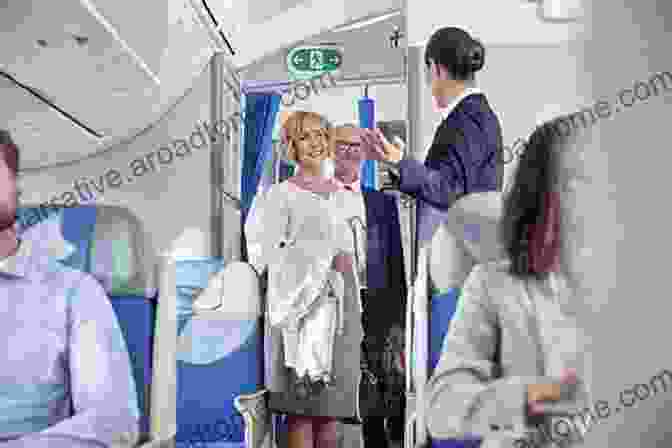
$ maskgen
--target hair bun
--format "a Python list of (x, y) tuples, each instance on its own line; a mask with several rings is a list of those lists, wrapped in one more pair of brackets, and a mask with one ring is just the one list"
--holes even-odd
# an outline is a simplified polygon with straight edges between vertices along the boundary
[(469, 59), (471, 72), (475, 72), (480, 70), (484, 65), (484, 48), (478, 41), (474, 41), (473, 45), (469, 52)]

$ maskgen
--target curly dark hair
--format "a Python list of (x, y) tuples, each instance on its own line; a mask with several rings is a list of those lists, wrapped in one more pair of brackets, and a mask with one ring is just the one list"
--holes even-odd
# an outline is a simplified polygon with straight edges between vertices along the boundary
[(0, 129), (0, 152), (5, 162), (16, 177), (19, 167), (19, 150), (17, 146), (13, 141), (9, 132), (3, 129)]
[(502, 220), (500, 224), (500, 239), (511, 263), (510, 274), (518, 278), (529, 278), (544, 279), (559, 260), (560, 248), (560, 203), (559, 188), (566, 177), (564, 171), (560, 169), (560, 156), (570, 143), (573, 131), (570, 118), (563, 116), (542, 124), (534, 130), (527, 143), (514, 176), (512, 187), (504, 200)]

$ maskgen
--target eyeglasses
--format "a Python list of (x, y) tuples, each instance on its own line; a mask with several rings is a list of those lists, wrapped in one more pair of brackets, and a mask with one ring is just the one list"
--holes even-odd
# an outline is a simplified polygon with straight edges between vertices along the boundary
[(345, 154), (346, 153), (359, 153), (361, 150), (361, 145), (362, 144), (358, 143), (337, 142), (335, 145), (335, 148), (337, 152)]

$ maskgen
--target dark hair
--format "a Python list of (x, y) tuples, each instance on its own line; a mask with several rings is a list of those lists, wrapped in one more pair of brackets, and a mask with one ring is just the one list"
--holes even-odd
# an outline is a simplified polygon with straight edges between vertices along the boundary
[[(503, 216), (500, 225), (500, 238), (510, 260), (510, 274), (519, 278), (545, 278), (550, 271), (559, 254), (559, 239), (561, 234), (559, 214), (559, 193), (558, 188), (561, 184), (560, 155), (569, 142), (569, 135), (561, 133), (558, 126), (568, 117), (559, 117), (537, 127), (529, 138), (515, 173), (511, 190), (504, 199)], [(544, 241), (549, 233), (553, 236), (550, 242)]]
[(432, 61), (445, 67), (454, 79), (461, 81), (473, 79), (473, 74), (481, 69), (484, 64), (485, 50), (482, 44), (478, 41), (474, 39), (465, 31), (459, 28), (450, 27), (446, 27), (438, 30), (432, 35), (428, 42), (425, 52), (425, 63), (428, 67)]
[(9, 132), (0, 128), (0, 152), (5, 162), (16, 177), (19, 167), (19, 149), (13, 141)]

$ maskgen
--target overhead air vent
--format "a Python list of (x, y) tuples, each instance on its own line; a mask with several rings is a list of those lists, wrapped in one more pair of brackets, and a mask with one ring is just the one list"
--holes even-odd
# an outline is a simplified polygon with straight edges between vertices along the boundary
[(73, 35), (73, 39), (76, 41), (78, 45), (83, 46), (87, 44), (89, 40), (89, 38), (84, 36)]
[(539, 10), (539, 14), (543, 21), (554, 23), (565, 23), (579, 21), (583, 16), (583, 9), (582, 0), (538, 0)]

